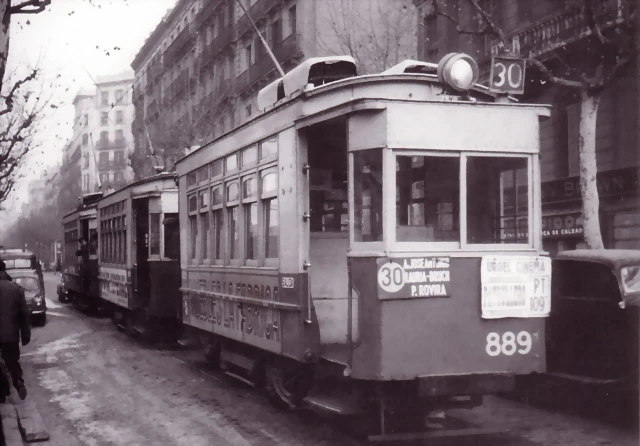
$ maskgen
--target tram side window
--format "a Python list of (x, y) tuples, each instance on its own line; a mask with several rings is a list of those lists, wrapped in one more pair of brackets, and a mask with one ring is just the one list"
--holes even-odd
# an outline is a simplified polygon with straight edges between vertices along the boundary
[(157, 255), (156, 256), (160, 255), (160, 213), (150, 213), (149, 216), (150, 220), (149, 233), (149, 256)]
[(223, 199), (222, 186), (217, 186), (212, 189), (211, 194), (212, 220), (212, 229), (214, 238), (212, 242), (213, 246), (213, 258), (217, 261), (223, 260), (223, 254), (222, 247), (223, 249), (224, 225), (224, 218), (222, 206), (223, 204)]
[(244, 236), (245, 244), (245, 257), (247, 261), (258, 260), (258, 220), (257, 185), (255, 178), (251, 177), (243, 180), (242, 187), (243, 209), (244, 214), (245, 232)]
[(365, 242), (382, 241), (383, 234), (382, 177), (382, 149), (369, 149), (360, 151), (354, 152), (354, 213), (355, 217), (354, 236), (355, 241)]
[(201, 246), (201, 261), (207, 261), (210, 257), (209, 250), (210, 232), (209, 209), (209, 194), (208, 190), (199, 192), (199, 202), (200, 224), (201, 236), (200, 240)]
[(529, 244), (528, 223), (529, 208), (528, 203), (528, 179), (527, 158), (510, 157), (470, 156), (467, 159), (467, 243), (474, 244), (518, 243)]
[(228, 229), (229, 251), (229, 260), (236, 260), (240, 258), (240, 246), (239, 213), (239, 191), (237, 182), (234, 182), (227, 185), (227, 213)]
[(194, 262), (197, 258), (197, 248), (198, 226), (197, 218), (198, 202), (196, 195), (193, 195), (188, 198), (189, 226), (189, 258)]
[(460, 159), (456, 157), (432, 156), (397, 156), (396, 163), (396, 211), (397, 241), (406, 242), (446, 242), (459, 240), (459, 171)]
[(164, 226), (164, 257), (173, 260), (177, 260), (179, 256), (180, 243), (179, 236), (179, 228), (178, 213), (167, 213), (163, 222)]
[(261, 198), (263, 206), (264, 218), (265, 223), (264, 228), (265, 258), (270, 259), (277, 259), (279, 254), (279, 232), (279, 214), (277, 192), (278, 187), (277, 180), (277, 172), (273, 170), (262, 171), (261, 182)]
[(89, 255), (97, 255), (98, 239), (97, 229), (90, 229), (89, 234), (90, 234), (89, 239), (90, 240), (89, 245)]

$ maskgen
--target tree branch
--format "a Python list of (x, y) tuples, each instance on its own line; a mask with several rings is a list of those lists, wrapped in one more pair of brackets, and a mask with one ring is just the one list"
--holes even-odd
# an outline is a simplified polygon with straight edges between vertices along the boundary
[(14, 96), (17, 90), (24, 84), (34, 79), (38, 75), (38, 70), (34, 69), (27, 77), (23, 79), (16, 82), (5, 99), (6, 106), (5, 110), (0, 111), (0, 116), (10, 113), (13, 109), (14, 101)]
[(19, 4), (9, 7), (9, 14), (37, 14), (44, 11), (49, 4), (50, 6), (51, 0), (26, 0)]
[(441, 16), (445, 18), (455, 25), (456, 31), (461, 34), (474, 35), (490, 35), (491, 33), (489, 28), (486, 24), (482, 29), (475, 30), (467, 29), (463, 29), (460, 25), (458, 20), (451, 15), (442, 10), (438, 0), (433, 0), (432, 4), (433, 8), (431, 13), (429, 15), (437, 16)]
[(535, 66), (547, 79), (549, 81), (555, 84), (567, 87), (574, 88), (583, 89), (588, 86), (584, 83), (580, 82), (562, 78), (555, 76), (543, 63), (538, 60), (534, 58), (527, 58), (526, 61), (531, 64)]
[(604, 36), (602, 32), (595, 19), (593, 8), (593, 0), (584, 0), (584, 7), (587, 24), (590, 29), (595, 33), (599, 40), (601, 44), (609, 45), (613, 44), (613, 41)]

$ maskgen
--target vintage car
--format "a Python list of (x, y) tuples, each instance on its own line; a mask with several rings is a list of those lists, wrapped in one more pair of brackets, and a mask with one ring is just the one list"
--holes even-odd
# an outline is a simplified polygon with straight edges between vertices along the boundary
[(552, 384), (555, 395), (559, 395), (565, 390), (572, 389), (571, 395), (605, 395), (615, 402), (629, 397), (635, 402), (638, 396), (640, 283), (640, 250), (575, 250), (562, 252), (553, 259), (552, 274), (552, 307), (546, 326), (547, 362), (546, 385)]
[(8, 272), (14, 282), (23, 288), (25, 293), (25, 297), (30, 310), (31, 322), (33, 325), (42, 326), (46, 325), (46, 319), (47, 311), (44, 288), (41, 284), (37, 273), (30, 269), (14, 269)]

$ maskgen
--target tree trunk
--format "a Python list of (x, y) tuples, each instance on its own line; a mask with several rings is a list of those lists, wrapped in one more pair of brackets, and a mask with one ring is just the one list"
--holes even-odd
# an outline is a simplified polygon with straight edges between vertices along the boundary
[(7, 60), (8, 60), (10, 31), (10, 21), (11, 17), (10, 10), (10, 0), (0, 0), (0, 17), (2, 18), (2, 22), (0, 25), (0, 91), (2, 88)]
[(598, 93), (592, 95), (586, 91), (581, 91), (581, 108), (579, 128), (579, 154), (580, 186), (582, 199), (584, 238), (589, 249), (600, 249), (604, 248), (601, 232), (599, 216), (599, 198), (596, 179), (597, 172), (596, 149), (596, 128), (597, 114), (600, 98)]

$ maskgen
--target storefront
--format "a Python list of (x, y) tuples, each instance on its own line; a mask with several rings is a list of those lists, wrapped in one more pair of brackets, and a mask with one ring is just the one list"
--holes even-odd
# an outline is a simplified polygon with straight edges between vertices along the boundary
[[(640, 204), (639, 200), (640, 184), (640, 167), (632, 167), (598, 173), (597, 182), (600, 199), (600, 218), (603, 241), (606, 248), (640, 249)], [(552, 255), (568, 249), (585, 248), (582, 221), (582, 205), (579, 176), (542, 183), (543, 229), (543, 246)]]

